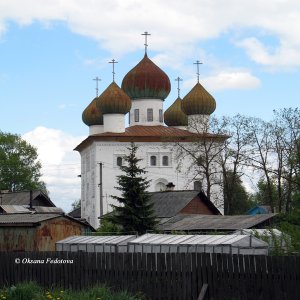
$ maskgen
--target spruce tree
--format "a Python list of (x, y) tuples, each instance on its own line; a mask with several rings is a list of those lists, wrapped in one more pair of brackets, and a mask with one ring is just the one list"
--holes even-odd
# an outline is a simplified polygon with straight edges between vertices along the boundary
[(124, 174), (117, 177), (118, 186), (115, 188), (121, 191), (121, 196), (111, 196), (120, 203), (120, 206), (113, 205), (113, 213), (107, 216), (106, 219), (114, 224), (119, 225), (124, 233), (135, 232), (139, 234), (144, 234), (147, 230), (151, 230), (155, 229), (156, 221), (153, 209), (153, 205), (151, 202), (149, 193), (146, 190), (149, 186), (150, 181), (141, 175), (146, 174), (146, 171), (138, 166), (140, 159), (137, 158), (136, 153), (138, 148), (133, 142), (129, 148), (129, 154), (124, 157), (125, 164), (120, 167)]

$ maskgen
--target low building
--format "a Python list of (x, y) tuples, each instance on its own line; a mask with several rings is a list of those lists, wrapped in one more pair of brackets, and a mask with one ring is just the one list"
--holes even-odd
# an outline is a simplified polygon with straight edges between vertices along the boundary
[(78, 235), (87, 234), (94, 230), (91, 226), (72, 218), (69, 216), (56, 213), (25, 213), (21, 214), (17, 213), (18, 214), (0, 214), (0, 251), (55, 251), (55, 243), (58, 241), (73, 235)]
[(221, 213), (218, 209), (209, 199), (202, 191), (192, 190), (183, 190), (181, 191), (170, 191), (154, 192), (150, 193), (153, 205), (154, 213), (158, 220), (163, 223), (177, 215), (181, 214), (212, 215), (221, 215)]
[(226, 216), (218, 215), (207, 215), (185, 214), (179, 214), (160, 225), (159, 229), (163, 231), (174, 231), (197, 232), (207, 232), (216, 231), (227, 232), (239, 230), (243, 229), (262, 228), (269, 227), (272, 223), (272, 221), (276, 214), (248, 215), (235, 215), (231, 216), (227, 215)]

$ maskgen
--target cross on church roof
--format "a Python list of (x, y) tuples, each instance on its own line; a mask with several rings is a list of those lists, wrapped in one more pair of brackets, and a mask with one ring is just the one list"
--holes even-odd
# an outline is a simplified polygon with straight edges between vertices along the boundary
[(180, 96), (180, 81), (183, 81), (179, 76), (174, 80), (178, 82), (178, 88), (177, 86), (178, 94), (178, 99)]
[(98, 82), (102, 81), (101, 80), (97, 75), (96, 78), (92, 79), (96, 81), (96, 97), (98, 97)]
[(114, 78), (115, 73), (114, 70), (114, 65), (119, 62), (115, 61), (115, 59), (111, 59), (113, 60), (108, 63), (112, 63), (113, 67), (113, 73), (112, 71), (113, 77), (113, 83), (115, 80), (114, 81), (115, 76)]
[(147, 41), (147, 37), (151, 35), (152, 34), (150, 34), (146, 31), (142, 34), (140, 34), (145, 36), (145, 45), (144, 43), (145, 49), (145, 54), (147, 54), (147, 48), (148, 46)]
[(199, 74), (200, 76), (199, 69), (199, 65), (204, 63), (198, 61), (198, 60), (194, 63), (192, 63), (197, 65), (197, 74), (196, 72), (197, 76), (197, 81), (199, 84)]

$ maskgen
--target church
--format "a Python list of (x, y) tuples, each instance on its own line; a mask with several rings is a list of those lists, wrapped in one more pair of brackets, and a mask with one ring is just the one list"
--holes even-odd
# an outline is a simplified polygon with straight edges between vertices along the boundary
[[(200, 189), (206, 183), (193, 175), (189, 175), (191, 163), (189, 156), (183, 157), (180, 168), (175, 152), (175, 145), (188, 145), (198, 140), (204, 139), (208, 134), (203, 127), (203, 124), (208, 124), (210, 115), (216, 110), (216, 101), (199, 82), (199, 71), (198, 80), (190, 92), (182, 100), (179, 96), (168, 109), (164, 112), (164, 101), (170, 93), (171, 87), (170, 80), (167, 74), (156, 65), (147, 55), (147, 42), (145, 43), (145, 54), (141, 61), (126, 74), (122, 81), (121, 87), (114, 81), (97, 97), (87, 106), (82, 115), (82, 120), (89, 128), (89, 136), (74, 149), (81, 154), (81, 215), (96, 229), (99, 225), (99, 217), (111, 211), (111, 204), (117, 205), (112, 195), (119, 196), (119, 191), (115, 188), (117, 184), (117, 176), (121, 174), (120, 166), (124, 163), (124, 156), (128, 153), (127, 149), (133, 141), (138, 147), (137, 157), (141, 159), (140, 166), (145, 168), (147, 180), (151, 180), (149, 192), (162, 191), (171, 185), (177, 190), (191, 190)], [(210, 200), (222, 211), (222, 205), (216, 203), (216, 199), (212, 195)], [(128, 122), (129, 126), (125, 128), (125, 117), (128, 113)], [(220, 137), (214, 137), (211, 133), (210, 138), (216, 138), (216, 143), (220, 143)], [(220, 190), (215, 186), (214, 195), (220, 194)], [(195, 124), (202, 124), (197, 127)]]

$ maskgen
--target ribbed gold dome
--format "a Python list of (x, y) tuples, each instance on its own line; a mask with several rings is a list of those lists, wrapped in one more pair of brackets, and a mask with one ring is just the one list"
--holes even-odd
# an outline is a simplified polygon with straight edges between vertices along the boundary
[(102, 94), (98, 97), (100, 101), (97, 101), (97, 106), (103, 114), (125, 114), (130, 111), (131, 105), (131, 101), (130, 99), (124, 91), (114, 82), (112, 82)]
[(164, 121), (166, 125), (171, 126), (187, 126), (188, 124), (188, 120), (187, 115), (183, 112), (181, 107), (182, 101), (182, 100), (179, 96), (170, 107), (165, 111), (164, 116)]
[(183, 98), (182, 103), (182, 108), (183, 112), (187, 115), (193, 115), (198, 114), (209, 115), (213, 113), (215, 111), (216, 107), (216, 102), (214, 98), (208, 93), (202, 85), (198, 82), (188, 94)]
[(99, 108), (97, 106), (97, 101), (99, 101), (99, 98), (97, 97), (92, 100), (92, 101), (86, 108), (83, 112), (82, 115), (82, 119), (85, 124), (89, 126), (96, 125), (103, 125), (103, 115)]

